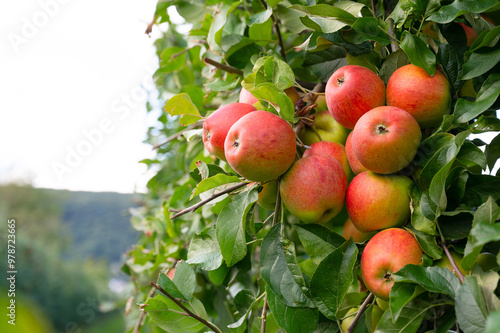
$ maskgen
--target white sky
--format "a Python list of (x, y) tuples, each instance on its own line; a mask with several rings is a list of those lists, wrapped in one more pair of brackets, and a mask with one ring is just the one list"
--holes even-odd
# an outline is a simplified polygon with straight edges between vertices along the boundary
[(144, 33), (147, 24), (153, 17), (156, 0), (109, 0), (105, 1), (91, 0), (24, 0), (1, 2), (0, 11), (0, 182), (27, 180), (35, 186), (75, 190), (131, 192), (144, 190), (147, 179), (144, 166), (137, 161), (154, 156), (150, 146), (143, 144), (148, 126), (154, 124), (155, 116), (146, 117), (145, 103), (146, 91), (143, 86), (151, 85), (150, 78), (157, 65), (153, 45), (155, 34), (150, 39)]

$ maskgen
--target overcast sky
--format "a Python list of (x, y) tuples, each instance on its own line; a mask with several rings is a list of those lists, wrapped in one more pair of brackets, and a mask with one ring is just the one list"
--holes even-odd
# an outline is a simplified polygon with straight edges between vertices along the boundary
[(146, 182), (145, 169), (138, 161), (152, 156), (151, 147), (142, 143), (149, 125), (154, 124), (155, 116), (146, 117), (145, 103), (147, 89), (152, 90), (151, 76), (157, 65), (153, 45), (155, 34), (150, 39), (144, 33), (147, 24), (153, 17), (156, 0), (85, 0), (24, 0), (3, 2), (0, 8), (0, 182), (26, 180), (36, 186), (75, 190), (132, 192), (143, 190)]

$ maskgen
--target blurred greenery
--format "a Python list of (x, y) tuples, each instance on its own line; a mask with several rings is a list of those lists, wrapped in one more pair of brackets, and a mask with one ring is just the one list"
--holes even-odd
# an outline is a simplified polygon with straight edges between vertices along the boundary
[[(128, 209), (134, 205), (134, 195), (114, 193), (75, 192), (47, 189), (40, 189), (27, 185), (0, 185), (0, 218), (4, 221), (14, 218), (16, 222), (16, 251), (15, 255), (17, 274), (16, 285), (17, 317), (19, 321), (27, 320), (25, 316), (19, 317), (23, 311), (30, 314), (32, 318), (41, 318), (42, 332), (61, 331), (73, 331), (95, 325), (101, 325), (117, 307), (123, 307), (123, 296), (111, 291), (108, 285), (110, 278), (121, 278), (110, 268), (119, 264), (122, 260), (122, 256), (137, 239), (138, 233), (131, 227)], [(0, 223), (0, 238), (6, 241), (7, 223)], [(8, 289), (6, 277), (0, 280), (0, 290)], [(6, 258), (7, 246), (0, 246), (0, 257)], [(16, 325), (17, 332), (33, 332)], [(43, 317), (47, 317), (51, 325), (44, 323)], [(2, 305), (10, 300), (1, 298)], [(123, 324), (122, 313), (118, 315)]]

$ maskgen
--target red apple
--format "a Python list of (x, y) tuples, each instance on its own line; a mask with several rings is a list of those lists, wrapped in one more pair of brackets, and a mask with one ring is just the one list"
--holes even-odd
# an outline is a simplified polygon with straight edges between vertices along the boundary
[(365, 233), (360, 231), (355, 227), (350, 218), (348, 218), (345, 223), (343, 229), (343, 235), (346, 240), (347, 240), (352, 237), (355, 243), (362, 243), (368, 239), (372, 236), (372, 233)]
[(353, 129), (357, 121), (363, 114), (372, 109), (379, 106), (385, 105), (385, 85), (381, 78), (376, 75), (373, 71), (364, 67), (355, 65), (348, 65), (340, 68), (333, 73), (326, 84), (325, 93), (328, 109), (337, 122), (349, 129)]
[(349, 216), (353, 224), (359, 231), (367, 233), (373, 231), (399, 226), (406, 222), (410, 216), (410, 203), (409, 188), (412, 182), (408, 177), (394, 174), (390, 175), (383, 175), (374, 173), (369, 171), (366, 171), (357, 175), (351, 182), (348, 187), (346, 197), (346, 205)]
[(349, 133), (349, 130), (344, 127), (337, 122), (327, 110), (314, 114), (314, 130), (312, 127), (306, 126), (302, 129), (299, 136), (304, 144), (311, 145), (316, 142), (323, 141), (329, 141), (344, 144)]
[(359, 161), (354, 153), (352, 146), (352, 131), (348, 136), (346, 140), (345, 146), (346, 154), (350, 167), (353, 173), (356, 175), (364, 171), (368, 171), (368, 169), (363, 166)]
[(369, 170), (377, 173), (386, 174), (394, 173), (404, 168), (412, 161), (416, 154), (421, 140), (421, 131), (419, 125), (409, 113), (397, 107), (385, 106), (381, 106), (369, 111), (360, 118), (352, 133), (352, 147), (355, 154), (361, 164)]
[(327, 141), (320, 141), (312, 144), (310, 149), (306, 149), (302, 157), (306, 157), (312, 155), (325, 155), (330, 156), (337, 160), (341, 165), (344, 170), (346, 175), (348, 179), (352, 179), (352, 172), (350, 168), (349, 163), (347, 159), (346, 151), (343, 145), (339, 143)]
[(282, 178), (280, 184), (280, 192), (282, 200), (286, 208), (295, 216), (305, 223), (323, 223), (327, 222), (340, 212), (344, 205), (345, 194), (347, 186), (347, 179), (344, 170), (338, 161), (326, 155), (312, 155), (302, 158), (295, 162)]
[(361, 277), (365, 285), (374, 295), (387, 301), (394, 282), (393, 274), (408, 264), (419, 265), (422, 261), (423, 253), (418, 243), (412, 234), (405, 230), (397, 228), (390, 228), (379, 232), (369, 240), (363, 251), (361, 258), (360, 267)]
[(256, 110), (256, 108), (250, 105), (243, 103), (231, 103), (221, 107), (207, 117), (203, 124), (203, 141), (206, 148), (209, 152), (218, 158), (225, 161), (224, 144), (228, 131), (235, 122), (245, 115)]
[(263, 182), (274, 179), (285, 173), (294, 161), (296, 153), (296, 147), (295, 134), (291, 126), (284, 120), (275, 114), (265, 111), (255, 111), (244, 116), (236, 122), (230, 129), (226, 138), (224, 148), (227, 161), (234, 170), (239, 174), (249, 180)]
[(436, 70), (435, 75), (431, 77), (423, 68), (410, 64), (399, 68), (390, 76), (387, 86), (387, 105), (398, 107), (410, 113), (417, 121), (421, 128), (437, 127), (441, 122), (444, 115), (450, 113), (451, 102), (450, 85), (446, 77), (440, 71)]

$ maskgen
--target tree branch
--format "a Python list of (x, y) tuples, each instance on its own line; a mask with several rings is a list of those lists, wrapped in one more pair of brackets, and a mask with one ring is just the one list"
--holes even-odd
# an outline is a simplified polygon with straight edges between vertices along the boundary
[(153, 18), (151, 22), (147, 25), (147, 30), (146, 28), (145, 34), (149, 35), (147, 36), (150, 37), (151, 37), (150, 34), (152, 32), (152, 28), (155, 23), (157, 16), (156, 18), (156, 13), (155, 13)]
[(217, 68), (225, 71), (231, 73), (241, 76), (245, 75), (244, 74), (243, 71), (239, 69), (232, 66), (226, 65), (218, 62), (206, 57), (204, 57), (203, 60), (205, 63), (213, 66)]
[(248, 185), (248, 183), (244, 182), (242, 182), (228, 188), (220, 192), (215, 193), (211, 196), (210, 197), (195, 204), (187, 208), (180, 211), (171, 217), (171, 219), (174, 219), (185, 214), (189, 213), (194, 211), (205, 204), (217, 198), (218, 197), (231, 192), (242, 187), (246, 185)]
[(262, 320), (261, 329), (261, 333), (265, 333), (266, 329), (266, 322), (268, 302), (267, 299), (267, 292), (265, 295), (263, 308), (262, 313)]
[(354, 328), (358, 321), (361, 316), (365, 310), (368, 304), (373, 300), (374, 296), (374, 294), (372, 293), (370, 293), (361, 305), (352, 323), (347, 330), (346, 333), (351, 333), (354, 329)]
[(222, 331), (217, 327), (203, 318), (192, 312), (187, 308), (178, 300), (172, 296), (159, 285), (152, 281), (151, 280), (151, 285), (171, 300), (184, 311), (185, 311), (186, 314), (202, 323), (207, 327), (213, 331), (217, 333), (222, 333)]
[(155, 145), (152, 149), (154, 150), (176, 139), (181, 136), (182, 136), (182, 134), (189, 130), (191, 130), (195, 128), (199, 125), (202, 124), (202, 121), (199, 121), (195, 123), (190, 125), (184, 129), (168, 137), (165, 142)]
[(442, 247), (448, 258), (450, 263), (451, 264), (454, 271), (460, 280), (463, 285), (464, 282), (464, 276), (458, 267), (453, 258), (449, 250), (443, 241)]

